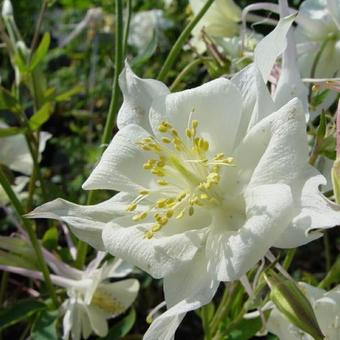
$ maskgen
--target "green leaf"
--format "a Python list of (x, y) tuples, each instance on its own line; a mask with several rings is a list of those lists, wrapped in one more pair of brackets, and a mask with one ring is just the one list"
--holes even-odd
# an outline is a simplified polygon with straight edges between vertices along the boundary
[(262, 323), (259, 317), (258, 318), (252, 319), (244, 319), (239, 322), (236, 327), (236, 328), (229, 332), (227, 340), (247, 340), (253, 338), (254, 335), (261, 329), (262, 325)]
[(38, 47), (34, 53), (30, 63), (29, 70), (32, 71), (38, 66), (46, 55), (48, 51), (50, 44), (50, 34), (47, 32), (46, 32), (43, 37)]
[(47, 230), (44, 235), (43, 238), (42, 243), (43, 241), (43, 246), (50, 250), (56, 249), (56, 248), (58, 244), (58, 230), (56, 227), (52, 227)]
[(326, 131), (326, 119), (325, 114), (323, 111), (320, 116), (320, 122), (317, 131), (317, 137), (322, 139), (325, 135)]
[(33, 326), (31, 335), (31, 339), (34, 340), (49, 340), (58, 339), (57, 327), (58, 315), (58, 311), (56, 310), (43, 310), (40, 314), (38, 318)]
[(29, 120), (29, 125), (32, 130), (36, 130), (49, 119), (53, 111), (54, 106), (53, 106), (51, 102), (47, 102), (49, 103), (45, 103)]
[(101, 339), (106, 340), (118, 340), (127, 335), (133, 326), (136, 320), (136, 313), (134, 309), (132, 308), (127, 316), (125, 317), (120, 321), (115, 324), (110, 330), (108, 334), (105, 338), (101, 338)]
[(2, 87), (0, 87), (0, 109), (7, 109), (13, 112), (20, 112), (21, 110), (21, 106), (19, 102), (17, 100), (11, 93), (11, 92)]
[(20, 302), (6, 309), (0, 311), (0, 329), (4, 329), (32, 316), (34, 314), (46, 308), (45, 304), (37, 301), (29, 300), (27, 301)]
[(150, 59), (153, 54), (155, 53), (158, 43), (158, 35), (155, 31), (151, 40), (146, 48), (142, 53), (138, 55), (132, 60), (131, 65), (132, 66), (138, 66), (144, 63), (149, 59)]
[(25, 133), (26, 129), (24, 128), (14, 127), (10, 127), (8, 128), (0, 128), (0, 138), (3, 137), (7, 137), (19, 134), (21, 134)]
[(84, 89), (85, 88), (81, 85), (77, 85), (69, 90), (57, 96), (56, 99), (57, 102), (64, 102), (69, 100), (75, 95), (83, 91)]

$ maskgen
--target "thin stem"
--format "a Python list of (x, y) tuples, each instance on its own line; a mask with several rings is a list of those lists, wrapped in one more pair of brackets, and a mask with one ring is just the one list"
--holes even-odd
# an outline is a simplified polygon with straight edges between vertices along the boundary
[(291, 264), (296, 253), (296, 248), (293, 248), (288, 250), (285, 258), (283, 262), (283, 268), (287, 270), (288, 270)]
[(122, 55), (123, 53), (123, 58), (125, 58), (127, 49), (128, 39), (129, 32), (130, 26), (131, 17), (132, 11), (132, 0), (127, 0), (127, 15), (124, 29), (123, 42), (124, 40), (123, 46), (123, 50)]
[(207, 0), (206, 2), (197, 15), (185, 28), (175, 43), (170, 52), (159, 74), (158, 79), (159, 80), (164, 82), (167, 77), (168, 73), (172, 67), (185, 42), (194, 28), (210, 7), (213, 4), (214, 0)]
[(40, 244), (35, 233), (32, 222), (24, 218), (23, 216), (25, 213), (24, 209), (10, 185), (5, 174), (0, 167), (0, 183), (7, 195), (10, 200), (30, 239), (31, 243), (36, 255), (37, 261), (39, 265), (45, 281), (47, 288), (52, 299), (53, 303), (57, 308), (58, 304), (58, 301), (56, 293), (52, 284), (48, 268), (45, 262)]
[(204, 336), (205, 340), (212, 340), (211, 333), (209, 325), (209, 312), (207, 304), (206, 306), (203, 306), (202, 310), (201, 308), (201, 315), (204, 332)]
[(43, 17), (48, 5), (48, 0), (44, 0), (39, 13), (36, 25), (34, 34), (31, 45), (31, 50), (30, 59), (32, 55), (37, 44), (38, 39), (40, 31), (41, 25), (42, 25)]
[(119, 97), (119, 84), (118, 82), (120, 73), (121, 73), (123, 62), (123, 0), (115, 0), (116, 8), (115, 14), (116, 19), (115, 44), (115, 67), (113, 83), (112, 90), (112, 95), (107, 118), (102, 139), (102, 144), (108, 144), (111, 138), (115, 119), (116, 113), (118, 109)]
[(330, 245), (329, 236), (327, 230), (324, 231), (323, 240), (325, 252), (325, 262), (326, 272), (328, 272), (330, 270), (331, 266), (331, 254)]
[(176, 90), (182, 79), (193, 69), (197, 66), (202, 63), (206, 60), (210, 60), (210, 58), (198, 58), (200, 59), (196, 59), (189, 63), (179, 74), (173, 82), (170, 87), (170, 91), (172, 92)]
[(325, 278), (319, 283), (318, 287), (324, 289), (328, 289), (332, 283), (338, 283), (340, 279), (340, 257), (339, 255), (337, 259), (335, 262), (328, 272)]
[(5, 294), (7, 289), (9, 274), (8, 272), (4, 271), (2, 274), (0, 288), (0, 306), (2, 307), (5, 301), (4, 302)]

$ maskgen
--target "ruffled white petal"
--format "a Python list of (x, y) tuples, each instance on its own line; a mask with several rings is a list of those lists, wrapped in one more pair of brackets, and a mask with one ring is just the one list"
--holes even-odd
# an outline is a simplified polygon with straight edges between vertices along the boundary
[(92, 331), (97, 335), (101, 337), (105, 337), (107, 335), (108, 331), (108, 324), (106, 319), (107, 315), (108, 314), (95, 307), (91, 305), (88, 305), (84, 308), (86, 308), (86, 312), (89, 320), (89, 325), (91, 329), (91, 333), (93, 332)]
[(106, 223), (112, 220), (116, 217), (120, 216), (126, 212), (126, 208), (130, 201), (126, 202), (126, 194), (121, 193), (108, 200), (96, 205), (88, 206), (84, 206), (75, 204), (62, 199), (57, 199), (38, 207), (28, 214), (26, 216), (30, 218), (48, 218), (60, 220), (68, 224), (77, 237), (93, 246), (93, 247), (102, 251), (104, 248), (102, 240), (102, 232)]
[(124, 99), (123, 105), (121, 107), (118, 114), (117, 121), (118, 128), (121, 129), (130, 124), (135, 124), (139, 125), (148, 131), (151, 131), (148, 118), (150, 106), (154, 98), (168, 94), (169, 92), (168, 88), (162, 83), (156, 80), (150, 79), (141, 79), (134, 74), (127, 62), (126, 61), (125, 67), (120, 75), (119, 80), (120, 87), (122, 91)]
[(238, 279), (243, 275), (260, 260), (288, 225), (292, 214), (292, 206), (293, 202), (289, 186), (282, 184), (268, 184), (247, 189), (245, 194), (246, 210), (245, 223), (236, 231), (228, 230), (228, 225), (217, 224), (210, 226), (211, 230), (207, 240), (206, 249), (208, 260), (209, 270), (215, 272), (216, 278), (221, 281), (230, 281)]
[(168, 340), (173, 339), (176, 330), (187, 312), (194, 310), (210, 302), (215, 294), (219, 284), (217, 281), (212, 280), (211, 274), (207, 272), (206, 262), (204, 252), (202, 251), (196, 255), (194, 260), (174, 275), (166, 278), (164, 284), (165, 293), (167, 304), (172, 307), (152, 322), (151, 326), (145, 334), (142, 340)]
[(190, 120), (198, 120), (199, 124), (197, 130), (198, 134), (209, 141), (209, 150), (213, 153), (224, 152), (229, 155), (235, 142), (235, 138), (241, 115), (242, 103), (242, 99), (238, 90), (231, 81), (221, 78), (209, 82), (199, 87), (172, 94), (154, 101), (150, 111), (150, 122), (155, 134), (159, 134), (158, 128), (161, 122), (165, 120), (170, 122), (178, 131), (181, 136), (185, 137), (185, 129), (189, 126)]
[[(103, 232), (103, 240), (106, 250), (114, 255), (122, 258), (149, 273), (156, 278), (160, 278), (179, 269), (186, 261), (190, 261), (194, 256), (198, 249), (202, 247), (206, 231), (205, 229), (184, 232), (165, 237), (159, 237), (156, 232), (154, 237), (147, 240), (144, 236), (145, 231), (151, 228), (153, 223), (136, 224), (130, 219), (125, 218), (106, 225)], [(169, 225), (164, 228), (171, 228), (171, 221)]]
[(133, 192), (137, 192), (150, 185), (152, 178), (148, 172), (143, 169), (143, 165), (150, 157), (149, 153), (141, 150), (137, 143), (143, 139), (151, 135), (141, 127), (137, 125), (130, 124), (120, 130), (115, 136), (103, 154), (98, 164), (92, 172), (89, 177), (83, 185), (84, 190), (110, 189), (111, 190)]

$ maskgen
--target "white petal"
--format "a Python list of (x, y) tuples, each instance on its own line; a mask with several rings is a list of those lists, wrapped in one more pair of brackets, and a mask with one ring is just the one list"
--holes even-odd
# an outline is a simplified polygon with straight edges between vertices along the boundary
[[(340, 224), (340, 207), (329, 200), (320, 193), (319, 189), (320, 185), (325, 184), (326, 182), (323, 176), (319, 174), (316, 170), (311, 168), (308, 170), (306, 169), (305, 174), (306, 178), (302, 183), (303, 187), (301, 193), (295, 193), (295, 216), (291, 223), (281, 236), (279, 240), (275, 242), (275, 247), (286, 248), (291, 248), (303, 245), (318, 238), (323, 234), (317, 231), (320, 230), (333, 227)], [(296, 182), (295, 187), (297, 189), (301, 188), (301, 183)]]
[(95, 334), (101, 337), (105, 337), (107, 335), (108, 331), (108, 324), (106, 319), (107, 313), (103, 312), (98, 308), (97, 308), (90, 305), (86, 306), (86, 312), (88, 316), (89, 322), (90, 325)]
[(340, 29), (340, 2), (337, 0), (327, 0), (327, 4), (328, 10), (334, 21), (339, 31)]
[(150, 79), (141, 79), (134, 74), (127, 62), (126, 61), (125, 66), (119, 78), (119, 83), (123, 94), (124, 100), (123, 104), (118, 113), (117, 122), (118, 128), (121, 129), (127, 125), (131, 124), (135, 124), (139, 125), (148, 131), (151, 131), (148, 118), (149, 109), (154, 98), (168, 94), (169, 92), (168, 88), (162, 83), (156, 80)]
[[(106, 302), (109, 310), (110, 308), (111, 315), (116, 316), (122, 313), (128, 309), (132, 305), (136, 298), (138, 294), (140, 286), (138, 280), (132, 279), (127, 279), (125, 280), (119, 281), (112, 283), (103, 283), (99, 285), (98, 290), (103, 296), (107, 297)], [(97, 307), (101, 307), (99, 304)]]
[(162, 121), (167, 120), (176, 128), (181, 136), (185, 137), (185, 130), (190, 123), (190, 119), (194, 120), (198, 120), (199, 124), (197, 130), (199, 135), (205, 138), (209, 141), (209, 149), (212, 153), (223, 152), (227, 154), (232, 150), (235, 141), (235, 137), (241, 116), (242, 100), (241, 96), (238, 90), (231, 81), (221, 78), (209, 82), (196, 88), (174, 93), (154, 101), (150, 111), (150, 122), (155, 134), (159, 134), (158, 127)]
[(308, 151), (305, 121), (305, 116), (300, 100), (293, 99), (270, 118), (276, 118), (272, 120), (271, 129), (271, 139), (253, 174), (249, 185), (258, 185), (274, 183), (280, 183), (293, 184), (298, 179), (304, 176), (304, 172), (307, 167), (308, 155)]
[(286, 35), (293, 22), (295, 18), (295, 15), (292, 15), (281, 19), (273, 31), (269, 34), (262, 40), (258, 44), (254, 52), (255, 62), (256, 65), (260, 71), (264, 81), (266, 83), (268, 79), (273, 66), (278, 56), (283, 53), (286, 48), (287, 44)]
[(150, 185), (151, 177), (149, 173), (143, 169), (143, 165), (150, 157), (149, 153), (141, 150), (137, 143), (146, 137), (151, 136), (147, 131), (137, 125), (130, 124), (119, 130), (103, 154), (98, 164), (92, 172), (89, 177), (83, 185), (84, 190), (110, 189), (111, 190), (133, 192), (139, 191)]
[(240, 90), (242, 97), (242, 115), (237, 134), (237, 143), (239, 143), (250, 129), (265, 117), (274, 112), (274, 104), (269, 92), (256, 65), (255, 64), (251, 64), (233, 77), (232, 81)]
[[(187, 312), (194, 310), (210, 302), (215, 294), (219, 284), (217, 281), (213, 281), (210, 274), (206, 270), (206, 261), (204, 261), (204, 254), (202, 252), (196, 256), (196, 261), (187, 265), (186, 268), (179, 272), (174, 277), (166, 279), (165, 293), (171, 304), (183, 297), (183, 299), (174, 305), (164, 313), (153, 321), (147, 332), (146, 332), (142, 340), (166, 340), (173, 339), (176, 330)], [(177, 289), (178, 295), (174, 292), (176, 281), (178, 279)], [(191, 275), (194, 280), (189, 280)]]
[(215, 272), (219, 281), (230, 281), (238, 279), (243, 275), (261, 259), (287, 226), (290, 220), (292, 212), (292, 198), (289, 186), (282, 184), (269, 184), (248, 189), (245, 195), (246, 205), (246, 223), (236, 231), (228, 231), (225, 224), (211, 225), (212, 229), (208, 236), (206, 248), (209, 266), (209, 270)]
[(70, 225), (74, 233), (83, 241), (87, 242), (95, 248), (100, 250), (104, 250), (102, 239), (102, 232), (106, 223), (119, 216), (125, 213), (127, 205), (124, 201), (126, 196), (123, 192), (108, 200), (96, 205), (88, 206), (84, 206), (75, 204), (62, 199), (57, 199), (38, 207), (28, 214), (26, 216), (30, 218), (47, 218), (60, 220)]
[[(151, 228), (154, 223), (137, 224), (129, 219), (124, 218), (108, 224), (106, 226), (103, 233), (103, 240), (106, 250), (115, 256), (120, 257), (149, 273), (156, 278), (160, 278), (171, 272), (178, 270), (186, 261), (190, 261), (198, 250), (203, 245), (206, 229), (189, 231), (182, 233), (174, 234), (173, 236), (159, 237), (156, 232), (154, 237), (150, 239), (144, 238), (145, 231)], [(170, 224), (164, 228), (171, 228)]]

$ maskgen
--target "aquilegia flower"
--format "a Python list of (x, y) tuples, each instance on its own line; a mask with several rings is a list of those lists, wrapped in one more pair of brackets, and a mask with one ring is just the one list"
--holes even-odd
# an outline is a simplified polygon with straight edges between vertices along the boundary
[[(132, 271), (132, 267), (120, 259), (117, 259), (105, 262), (100, 266), (106, 254), (100, 251), (95, 258), (87, 267), (83, 272), (67, 265), (45, 249), (43, 249), (45, 260), (57, 275), (51, 275), (51, 279), (53, 283), (61, 287), (66, 288), (67, 298), (61, 307), (61, 311), (64, 315), (63, 320), (63, 339), (67, 340), (71, 338), (74, 340), (78, 340), (82, 338), (86, 339), (93, 333), (101, 337), (107, 336), (108, 330), (107, 319), (120, 315), (127, 310), (135, 300), (139, 290), (139, 282), (135, 279), (126, 279), (114, 282), (108, 280), (113, 278), (120, 279), (125, 277)], [(32, 257), (27, 259), (27, 254), (31, 254), (31, 246), (23, 239), (7, 237), (2, 237), (0, 241), (0, 247), (10, 251), (13, 249), (19, 256), (12, 256), (8, 258), (11, 265), (4, 265), (7, 261), (7, 256), (3, 254), (2, 264), (0, 264), (0, 269), (36, 279), (42, 279), (42, 273), (31, 269)], [(18, 267), (19, 264), (24, 265), (26, 268)]]
[[(239, 24), (241, 17), (241, 9), (235, 4), (233, 0), (216, 0), (211, 6), (195, 28), (192, 33), (193, 37), (190, 42), (192, 46), (194, 46), (198, 53), (203, 53), (205, 50), (205, 44), (202, 38), (202, 30), (211, 37), (231, 37), (236, 35), (239, 31)], [(196, 16), (206, 2), (201, 0), (189, 0), (191, 7)]]
[(164, 278), (165, 299), (169, 310), (155, 320), (146, 334), (144, 339), (170, 339), (187, 311), (193, 310), (211, 301), (220, 281), (237, 280), (258, 262), (272, 246), (283, 248), (297, 247), (323, 235), (318, 230), (331, 227), (340, 222), (340, 208), (325, 198), (317, 188), (325, 179), (319, 172), (308, 164), (308, 151), (304, 110), (299, 100), (295, 98), (281, 107), (276, 107), (265, 85), (277, 56), (287, 47), (285, 37), (293, 19), (289, 17), (281, 20), (275, 30), (258, 44), (255, 53), (255, 62), (230, 80), (220, 78), (193, 89), (170, 94), (165, 85), (157, 81), (139, 79), (127, 66), (119, 79), (125, 100), (117, 118), (119, 130), (104, 153), (99, 163), (82, 187), (90, 190), (103, 189), (121, 191), (115, 196), (102, 204), (86, 207), (58, 199), (35, 209), (29, 217), (56, 218), (69, 223), (78, 236), (98, 248), (103, 249), (138, 266), (156, 278)]
[[(299, 285), (309, 300), (312, 306), (321, 330), (325, 337), (325, 339), (332, 340), (339, 339), (340, 329), (340, 287), (338, 286), (328, 292), (322, 289), (317, 288), (301, 282)], [(270, 332), (278, 336), (280, 340), (312, 340), (312, 337), (289, 322), (287, 318), (275, 307), (273, 307), (266, 326)]]
[(300, 44), (301, 55), (300, 62), (302, 72), (305, 77), (325, 78), (339, 76), (340, 70), (340, 4), (338, 0), (307, 0), (302, 2), (299, 11), (299, 15), (297, 19), (298, 25), (296, 32), (297, 40)]

